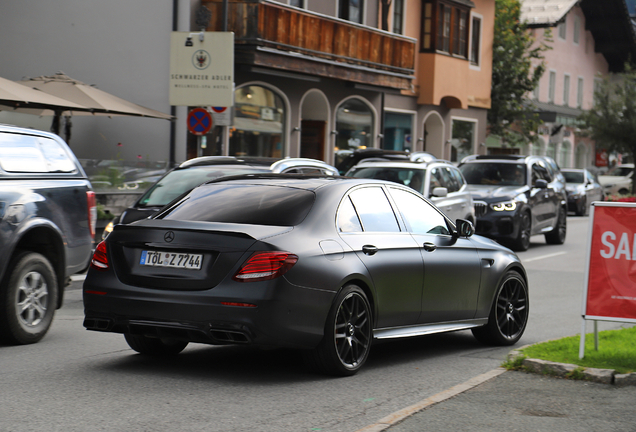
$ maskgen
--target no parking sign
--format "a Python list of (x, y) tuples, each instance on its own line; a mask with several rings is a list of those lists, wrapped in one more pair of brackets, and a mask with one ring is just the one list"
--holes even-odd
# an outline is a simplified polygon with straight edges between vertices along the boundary
[(202, 108), (195, 108), (190, 111), (187, 118), (187, 124), (189, 132), (193, 134), (198, 136), (207, 134), (210, 130), (213, 123), (212, 118), (210, 114), (206, 109)]
[(585, 334), (585, 320), (628, 322), (636, 323), (636, 203), (594, 202), (591, 208), (590, 219), (590, 233), (583, 301), (581, 342), (579, 356), (583, 357)]

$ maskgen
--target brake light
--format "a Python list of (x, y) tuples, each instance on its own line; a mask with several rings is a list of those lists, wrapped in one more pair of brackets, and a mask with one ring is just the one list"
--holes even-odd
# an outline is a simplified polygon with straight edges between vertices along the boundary
[(286, 273), (298, 260), (298, 256), (287, 252), (254, 252), (247, 260), (236, 273), (232, 279), (238, 282), (250, 282), (268, 280), (276, 278)]
[(106, 243), (103, 241), (97, 245), (93, 257), (91, 261), (91, 267), (97, 270), (107, 270), (109, 267), (107, 253)]
[(87, 203), (88, 217), (89, 227), (91, 238), (95, 238), (95, 233), (97, 217), (97, 212), (95, 192), (93, 191), (87, 191)]

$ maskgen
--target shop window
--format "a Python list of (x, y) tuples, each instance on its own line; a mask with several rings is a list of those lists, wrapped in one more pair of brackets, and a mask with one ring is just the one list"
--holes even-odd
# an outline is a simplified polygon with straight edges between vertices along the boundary
[(392, 150), (413, 150), (412, 145), (412, 132), (413, 116), (409, 114), (394, 113), (390, 112), (385, 112), (384, 121), (384, 129), (383, 133), (384, 137), (382, 143), (382, 148)]
[(289, 3), (291, 6), (300, 7), (298, 8), (303, 8), (305, 7), (304, 2), (304, 0), (290, 0)]
[[(434, 49), (439, 52), (468, 59), (469, 20), (470, 7), (462, 2), (456, 2), (449, 0), (428, 0), (423, 3), (421, 39), (422, 43), (421, 47), (422, 51), (431, 51)], [(471, 52), (471, 56), (476, 53), (475, 61), (479, 61), (477, 47), (475, 53)], [(431, 28), (435, 23), (435, 29)]]
[(374, 128), (373, 115), (370, 108), (365, 103), (358, 99), (350, 99), (341, 104), (336, 113), (336, 143), (335, 148), (337, 161), (339, 155), (358, 149), (373, 147), (373, 132)]
[(234, 123), (230, 130), (229, 155), (236, 156), (257, 156), (281, 158), (285, 156), (284, 151), (285, 147), (284, 142), (285, 137), (284, 130), (285, 109), (283, 99), (271, 90), (261, 86), (247, 86), (235, 90), (235, 108)]

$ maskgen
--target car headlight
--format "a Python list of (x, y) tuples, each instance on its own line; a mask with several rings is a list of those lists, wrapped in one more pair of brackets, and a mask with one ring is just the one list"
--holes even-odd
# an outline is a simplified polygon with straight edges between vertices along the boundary
[(110, 221), (104, 229), (103, 233), (102, 234), (102, 240), (105, 240), (108, 235), (113, 231), (114, 225), (112, 221)]
[(517, 206), (517, 202), (515, 201), (505, 201), (507, 202), (502, 202), (494, 204), (491, 204), (491, 208), (495, 211), (513, 211), (515, 210)]

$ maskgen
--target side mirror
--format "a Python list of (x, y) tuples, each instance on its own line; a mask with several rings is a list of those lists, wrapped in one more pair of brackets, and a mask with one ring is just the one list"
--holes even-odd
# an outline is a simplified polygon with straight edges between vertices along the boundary
[(474, 234), (475, 230), (473, 225), (470, 221), (462, 219), (456, 219), (456, 235), (459, 237), (470, 237)]
[(543, 189), (548, 187), (548, 183), (546, 180), (542, 179), (537, 179), (534, 184), (534, 187), (537, 188)]
[(445, 187), (435, 187), (432, 192), (431, 195), (431, 196), (438, 197), (446, 197), (448, 194), (448, 189)]

